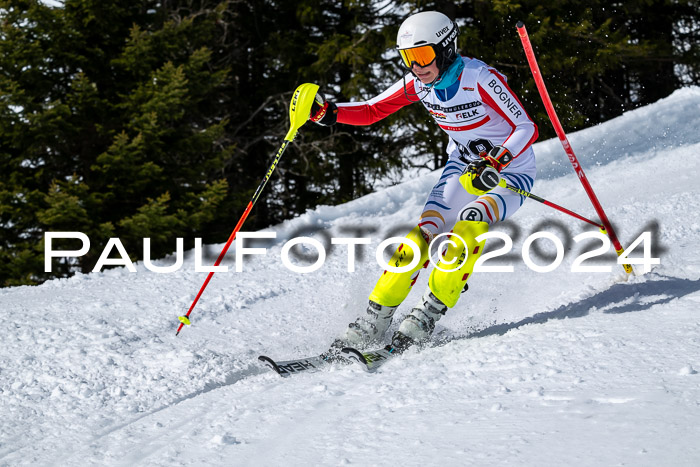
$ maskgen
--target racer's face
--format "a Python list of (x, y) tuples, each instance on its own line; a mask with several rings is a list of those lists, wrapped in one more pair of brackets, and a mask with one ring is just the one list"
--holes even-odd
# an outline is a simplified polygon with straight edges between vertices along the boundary
[(428, 65), (424, 67), (419, 66), (418, 64), (414, 62), (411, 68), (412, 72), (416, 75), (421, 82), (425, 84), (430, 84), (435, 80), (439, 73), (439, 71), (435, 60)]

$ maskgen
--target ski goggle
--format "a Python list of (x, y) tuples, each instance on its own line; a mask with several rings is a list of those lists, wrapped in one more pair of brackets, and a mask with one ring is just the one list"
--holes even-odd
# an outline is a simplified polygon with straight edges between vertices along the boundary
[(436, 55), (432, 45), (426, 45), (407, 49), (399, 49), (399, 52), (403, 60), (405, 66), (410, 69), (414, 62), (423, 67), (430, 65), (435, 59)]

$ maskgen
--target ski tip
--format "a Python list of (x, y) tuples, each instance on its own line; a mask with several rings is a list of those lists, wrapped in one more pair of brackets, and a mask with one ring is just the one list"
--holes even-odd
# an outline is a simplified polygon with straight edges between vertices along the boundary
[(284, 376), (275, 361), (268, 357), (263, 355), (262, 355), (258, 357), (258, 360), (262, 362), (281, 376)]
[(345, 347), (341, 349), (341, 353), (347, 358), (356, 361), (365, 365), (369, 364), (368, 363), (363, 354), (358, 350), (354, 348), (350, 347)]

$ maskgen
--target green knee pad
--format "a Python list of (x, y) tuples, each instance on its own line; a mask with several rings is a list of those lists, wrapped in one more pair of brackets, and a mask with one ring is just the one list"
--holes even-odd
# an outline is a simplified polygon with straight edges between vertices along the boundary
[[(425, 266), (428, 259), (429, 249), (427, 244), (421, 233), (420, 227), (416, 226), (406, 237), (416, 243), (420, 249), (420, 259), (415, 267), (408, 271), (399, 273), (393, 272), (386, 270), (379, 279), (369, 297), (370, 300), (384, 306), (397, 306), (401, 304), (410, 291), (415, 281), (414, 274), (419, 270)], [(414, 259), (414, 253), (412, 248), (406, 244), (401, 244), (394, 253), (388, 264), (395, 267), (401, 267), (409, 265)]]
[(454, 245), (450, 244), (437, 267), (432, 271), (429, 281), (429, 286), (434, 295), (441, 301), (450, 308), (455, 306), (466, 283), (473, 271), (475, 263), (482, 253), (486, 241), (477, 242), (475, 238), (488, 231), (489, 224), (485, 222), (465, 221), (458, 221), (452, 232), (462, 238), (466, 245), (458, 238), (453, 237)]

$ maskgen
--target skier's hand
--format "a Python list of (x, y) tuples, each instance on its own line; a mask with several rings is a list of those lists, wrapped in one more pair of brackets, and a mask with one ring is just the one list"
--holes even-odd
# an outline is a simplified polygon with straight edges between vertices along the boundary
[(511, 153), (507, 148), (500, 146), (496, 146), (487, 153), (485, 154), (480, 154), (480, 157), (488, 161), (491, 166), (496, 169), (499, 173), (512, 162), (513, 158), (514, 159)]
[(326, 101), (321, 93), (317, 93), (313, 102), (310, 115), (310, 120), (321, 125), (328, 126), (334, 125), (337, 120), (337, 114), (338, 110), (336, 104), (331, 102)]
[(500, 179), (500, 172), (511, 163), (514, 158), (507, 148), (500, 146), (494, 146), (488, 153), (484, 152), (480, 154), (481, 160), (471, 163), (460, 178), (460, 182), (468, 193), (478, 196), (485, 194), (498, 186)]
[(459, 181), (467, 192), (476, 196), (481, 196), (487, 193), (499, 185), (500, 179), (500, 174), (491, 164), (487, 159), (483, 158), (470, 164), (465, 171), (460, 177)]

